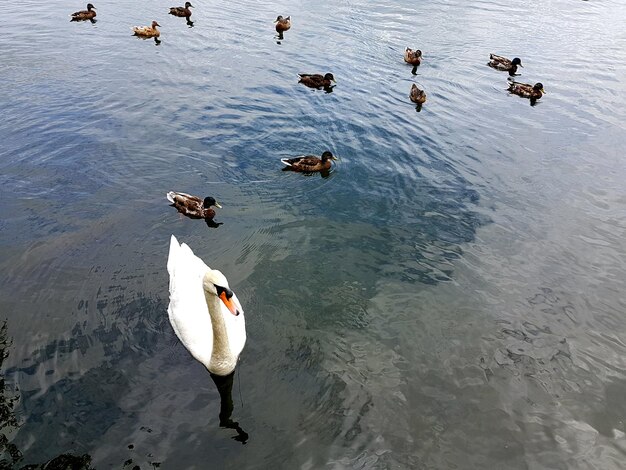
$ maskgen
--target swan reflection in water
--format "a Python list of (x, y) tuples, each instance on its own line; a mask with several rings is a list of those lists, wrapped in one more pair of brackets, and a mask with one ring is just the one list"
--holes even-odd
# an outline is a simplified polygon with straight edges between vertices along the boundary
[(232, 373), (226, 376), (221, 376), (211, 373), (209, 373), (218, 390), (220, 398), (219, 426), (223, 428), (234, 429), (238, 435), (231, 437), (235, 440), (245, 445), (249, 437), (249, 436), (241, 427), (238, 422), (232, 420), (231, 417), (234, 409), (234, 405), (232, 397), (232, 390), (235, 372), (233, 371)]

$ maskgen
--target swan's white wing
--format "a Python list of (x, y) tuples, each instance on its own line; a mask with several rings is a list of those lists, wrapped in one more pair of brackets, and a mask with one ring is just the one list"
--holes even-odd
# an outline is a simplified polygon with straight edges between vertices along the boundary
[(179, 245), (176, 238), (172, 235), (167, 266), (170, 277), (170, 300), (168, 311), (170, 322), (178, 338), (194, 357), (208, 367), (211, 359), (213, 344), (211, 321), (202, 285), (203, 277), (209, 268), (201, 259), (195, 256), (190, 248), (185, 244)]

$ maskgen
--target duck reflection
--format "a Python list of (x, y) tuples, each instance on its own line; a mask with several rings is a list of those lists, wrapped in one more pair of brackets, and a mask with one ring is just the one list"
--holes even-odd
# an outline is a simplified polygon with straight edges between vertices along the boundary
[(233, 439), (245, 445), (249, 437), (249, 436), (240, 426), (238, 422), (232, 420), (231, 418), (234, 408), (232, 396), (232, 390), (235, 371), (226, 376), (221, 376), (211, 373), (209, 373), (218, 390), (220, 397), (219, 425), (224, 428), (233, 429), (237, 432), (237, 436), (233, 436)]
[(223, 222), (216, 222), (212, 219), (205, 219), (205, 221), (206, 225), (210, 228), (219, 228), (219, 226), (223, 225)]
[(140, 39), (144, 40), (148, 40), (153, 39), (155, 43), (156, 46), (160, 45), (162, 41), (157, 37), (153, 37), (153, 38), (137, 36)]

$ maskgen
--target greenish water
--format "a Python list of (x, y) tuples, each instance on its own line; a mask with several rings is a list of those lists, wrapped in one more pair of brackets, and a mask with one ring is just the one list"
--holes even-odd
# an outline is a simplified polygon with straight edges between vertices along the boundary
[[(626, 198), (623, 150), (626, 141), (624, 4), (612, 1), (499, 2), (266, 2), (194, 3), (194, 27), (166, 14), (170, 4), (97, 2), (97, 23), (69, 23), (68, 14), (85, 6), (64, 0), (59, 3), (18, 3), (5, 6), (0, 57), (0, 143), (0, 304), (10, 340), (3, 369), (13, 422), (1, 430), (24, 456), (15, 466), (47, 461), (62, 453), (90, 454), (94, 468), (120, 468), (130, 459), (142, 468), (302, 468), (394, 468), (621, 469), (626, 451)], [(171, 233), (228, 277), (246, 312), (248, 340), (231, 392), (222, 399), (208, 373), (180, 345), (167, 320), (168, 284), (166, 257)], [(224, 206), (218, 213), (219, 229), (179, 216), (164, 200), (168, 189), (213, 196)], [(547, 93), (536, 105), (507, 93), (507, 75), (485, 66), (490, 52), (522, 58), (521, 82), (543, 82)], [(326, 151), (341, 157), (329, 179), (281, 172), (280, 157)], [(332, 72), (339, 83), (329, 94), (297, 84), (297, 72)], [(160, 22), (162, 44), (130, 37), (131, 25)], [(421, 48), (425, 59), (414, 77), (401, 57), (405, 46)], [(428, 100), (419, 114), (407, 98), (412, 82), (427, 90)], [(278, 44), (272, 23), (278, 14), (292, 15), (293, 27)]]

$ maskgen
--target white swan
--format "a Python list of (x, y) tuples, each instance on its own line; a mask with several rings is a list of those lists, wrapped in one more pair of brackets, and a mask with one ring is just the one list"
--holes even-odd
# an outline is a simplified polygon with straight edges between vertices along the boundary
[(229, 287), (227, 279), (220, 271), (211, 269), (185, 244), (180, 244), (172, 234), (167, 267), (170, 277), (170, 300), (168, 311), (170, 322), (177, 336), (190, 353), (213, 374), (224, 376), (234, 371), (240, 354), (245, 345), (246, 337), (244, 312), (236, 296)]

